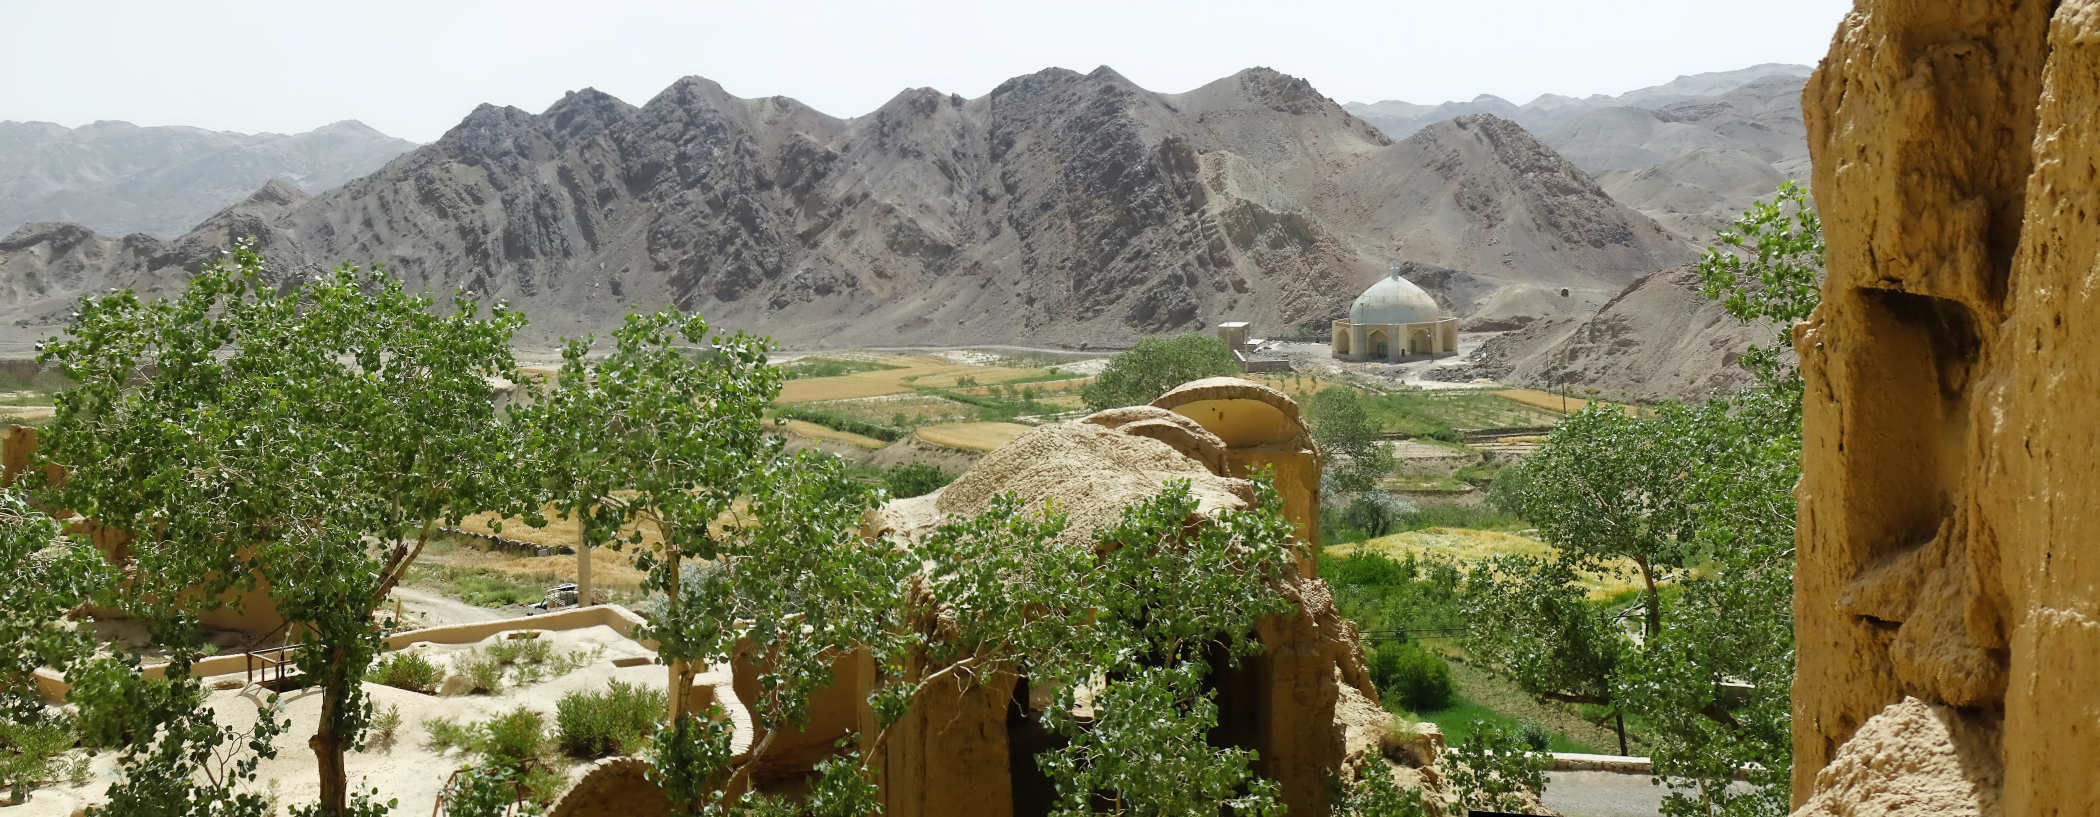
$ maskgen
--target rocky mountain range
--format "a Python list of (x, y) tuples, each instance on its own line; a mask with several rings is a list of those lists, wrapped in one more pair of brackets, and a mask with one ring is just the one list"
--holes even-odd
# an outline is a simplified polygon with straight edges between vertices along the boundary
[(390, 137), (352, 119), (298, 134), (245, 134), (186, 127), (141, 127), (118, 121), (101, 121), (73, 129), (46, 122), (0, 121), (0, 236), (28, 222), (71, 221), (112, 236), (140, 232), (165, 238), (181, 235), (211, 215), (240, 201), (272, 178), (284, 179), (307, 192), (318, 193), (377, 170), (389, 160), (417, 146), (411, 141)]
[(1648, 215), (1694, 243), (1704, 244), (1755, 199), (1768, 198), (1783, 180), (1805, 183), (1808, 166), (1806, 131), (1800, 112), (1800, 93), (1811, 69), (1801, 65), (1767, 64), (1734, 71), (1682, 76), (1669, 83), (1612, 96), (1598, 95), (1586, 98), (1546, 95), (1521, 106), (1490, 95), (1431, 106), (1389, 100), (1372, 104), (1351, 103), (1343, 107), (1393, 138), (1402, 138), (1432, 124), (1467, 115), (1490, 114), (1518, 123), (1600, 183), (1615, 199)]
[(685, 78), (639, 107), (592, 90), (574, 92), (539, 114), (484, 104), (439, 140), (313, 198), (297, 185), (274, 181), (175, 239), (106, 235), (74, 224), (29, 224), (0, 241), (0, 345), (24, 343), (58, 330), (78, 295), (118, 285), (165, 293), (234, 237), (254, 237), (278, 275), (302, 276), (345, 260), (385, 263), (415, 286), (468, 289), (505, 298), (532, 316), (527, 345), (611, 328), (628, 308), (674, 303), (727, 328), (750, 329), (802, 348), (1009, 343), (1094, 348), (1238, 318), (1272, 329), (1320, 329), (1395, 258), (1448, 271), (1437, 294), (1464, 309), (1562, 287), (1598, 304), (1642, 277), (1692, 260), (1692, 244), (1612, 197), (1587, 174), (1510, 118), (1478, 113), (1428, 124), (1397, 142), (1299, 79), (1257, 67), (1180, 95), (1146, 91), (1105, 67), (1085, 75), (1056, 68), (1010, 80), (977, 100), (914, 88), (865, 116), (836, 119), (788, 98), (738, 99), (704, 78)]

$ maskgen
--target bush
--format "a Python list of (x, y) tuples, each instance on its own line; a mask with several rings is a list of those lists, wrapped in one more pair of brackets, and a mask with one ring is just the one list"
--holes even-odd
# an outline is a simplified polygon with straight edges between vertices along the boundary
[(1095, 411), (1149, 403), (1173, 388), (1190, 381), (1217, 376), (1236, 376), (1240, 374), (1238, 360), (1224, 342), (1208, 335), (1191, 332), (1172, 338), (1146, 337), (1130, 350), (1115, 356), (1093, 380), (1081, 388), (1080, 395), (1088, 410)]
[(1385, 642), (1376, 649), (1369, 662), (1373, 682), (1383, 695), (1394, 697), (1406, 708), (1420, 713), (1446, 709), (1452, 704), (1453, 690), (1448, 663), (1442, 658), (1409, 642)]
[(1517, 734), (1520, 741), (1531, 750), (1537, 752), (1546, 752), (1550, 749), (1552, 734), (1542, 725), (1533, 721), (1522, 721), (1517, 728)]
[(366, 673), (365, 681), (424, 694), (433, 694), (442, 680), (442, 670), (417, 652), (396, 652), (373, 663)]
[(506, 664), (497, 657), (479, 650), (471, 650), (458, 656), (454, 662), (454, 668), (471, 682), (470, 692), (493, 695), (502, 692)]
[(0, 722), (0, 796), (21, 801), (30, 789), (57, 778), (60, 768), (54, 761), (75, 744), (75, 737), (71, 730), (62, 725), (41, 725)]
[(499, 760), (492, 760), (478, 767), (471, 765), (462, 767), (459, 775), (443, 794), (444, 813), (453, 817), (505, 817), (518, 798), (518, 786), (512, 781), (517, 775), (516, 771)]
[(639, 750), (646, 738), (654, 733), (667, 706), (663, 694), (643, 687), (612, 680), (603, 693), (575, 692), (563, 696), (557, 704), (556, 719), (557, 742), (565, 753), (581, 759), (593, 759), (618, 754), (631, 754)]
[(433, 752), (442, 753), (454, 748), (472, 751), (478, 744), (476, 729), (473, 725), (462, 725), (450, 718), (439, 717), (424, 720), (422, 724), (426, 734), (425, 748)]
[(885, 475), (885, 487), (893, 498), (908, 498), (926, 495), (952, 482), (955, 477), (935, 466), (921, 463), (904, 463), (892, 467)]
[(369, 745), (375, 745), (380, 748), (390, 749), (397, 739), (399, 729), (404, 719), (398, 705), (391, 705), (383, 710), (374, 707), (374, 716), (372, 720)]
[(522, 707), (496, 717), (481, 726), (480, 744), (476, 748), (479, 752), (492, 758), (507, 761), (510, 765), (521, 768), (541, 757), (547, 741), (545, 717), (541, 714)]
[(1342, 523), (1375, 538), (1399, 531), (1409, 518), (1420, 513), (1420, 508), (1385, 492), (1373, 490), (1363, 492), (1347, 507), (1342, 516)]
[(1528, 751), (1517, 731), (1494, 723), (1476, 720), (1471, 723), (1471, 733), (1457, 745), (1449, 758), (1447, 780), (1458, 793), (1460, 809), (1513, 812), (1522, 807), (1521, 790), (1542, 796), (1548, 781), (1544, 770), (1552, 764), (1550, 759)]
[(775, 417), (782, 420), (799, 420), (830, 428), (834, 430), (868, 437), (887, 442), (892, 442), (902, 438), (908, 432), (898, 428), (891, 428), (852, 418), (826, 412), (796, 407), (782, 406), (775, 410)]

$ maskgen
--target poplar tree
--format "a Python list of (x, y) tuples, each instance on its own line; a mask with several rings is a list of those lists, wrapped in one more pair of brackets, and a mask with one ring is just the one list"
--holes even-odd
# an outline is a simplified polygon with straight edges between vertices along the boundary
[(63, 467), (65, 477), (42, 486), (40, 498), (129, 535), (121, 603), (132, 610), (161, 605), (160, 622), (186, 622), (226, 603), (231, 591), (262, 589), (289, 625), (297, 670), (322, 692), (320, 724), (307, 743), (318, 760), (321, 796), (312, 813), (334, 816), (378, 811), (382, 805), (349, 790), (344, 754), (359, 745), (373, 714), (359, 682), (383, 641), (371, 613), (402, 577), (438, 527), (501, 503), (511, 454), (493, 402), (492, 378), (516, 378), (509, 343), (523, 316), (459, 292), (442, 314), (429, 294), (411, 295), (385, 271), (345, 265), (304, 283), (273, 283), (253, 250), (244, 244), (196, 274), (177, 298), (147, 302), (126, 291), (84, 299), (63, 340), (47, 342), (41, 355), (78, 384), (58, 397), (55, 419), (40, 437), (40, 457)]

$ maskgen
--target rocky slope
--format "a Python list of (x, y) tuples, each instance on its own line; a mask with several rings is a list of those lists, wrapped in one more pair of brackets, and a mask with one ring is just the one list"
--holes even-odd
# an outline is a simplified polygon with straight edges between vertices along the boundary
[(1250, 69), (1185, 94), (1153, 94), (1105, 68), (1085, 75), (1058, 69), (1016, 78), (975, 100), (914, 88), (861, 118), (835, 119), (787, 98), (737, 99), (703, 78), (685, 78), (638, 108), (591, 89), (570, 94), (541, 114), (483, 105), (443, 137), (343, 186), (302, 202), (289, 189), (266, 190), (174, 242), (100, 237), (66, 225), (28, 225), (0, 244), (0, 276), (13, 296), (0, 306), (1, 344), (44, 333), (69, 311), (73, 294), (108, 285), (164, 286), (211, 256), (229, 236), (256, 236), (283, 275), (305, 274), (347, 259), (384, 262), (417, 285), (495, 293), (533, 317), (526, 344), (609, 329), (629, 307), (675, 303), (725, 326), (762, 332), (797, 347), (1015, 342), (1104, 346), (1238, 318), (1271, 327), (1316, 325), (1337, 312), (1396, 257), (1476, 275), (1489, 286), (1575, 287), (1612, 293), (1645, 274), (1689, 261), (1690, 246), (1611, 198), (1591, 179), (1513, 123), (1487, 116), (1442, 122), (1396, 144), (1302, 81), (1267, 69)]
[(1770, 64), (1734, 71), (1696, 75), (1613, 97), (1599, 95), (1584, 99), (1547, 95), (1520, 106), (1492, 96), (1430, 106), (1388, 101), (1369, 105), (1354, 102), (1344, 107), (1395, 138), (1462, 115), (1489, 113), (1519, 123), (1598, 182), (1615, 199), (1638, 210), (1695, 243), (1704, 243), (1757, 198), (1769, 198), (1781, 181), (1807, 181), (1807, 141), (1800, 108), (1801, 91), (1810, 70), (1806, 66)]
[(217, 211), (239, 202), (272, 178), (282, 178), (308, 192), (321, 192), (378, 169), (391, 159), (415, 147), (415, 143), (385, 135), (356, 121), (339, 122), (296, 135), (231, 133), (184, 127), (140, 127), (124, 122), (105, 121), (71, 129), (50, 123), (0, 121), (0, 235), (31, 221), (71, 221), (114, 236), (141, 231), (165, 238), (180, 235)]
[(1614, 399), (1645, 401), (1671, 400), (1696, 401), (1715, 391), (1732, 391), (1755, 382), (1753, 375), (1736, 361), (1749, 344), (1773, 345), (1777, 338), (1772, 326), (1747, 324), (1726, 313), (1717, 302), (1702, 296), (1696, 271), (1686, 267), (1639, 280), (1589, 315), (1551, 314), (1488, 341), (1463, 364), (1432, 370), (1431, 378), (1461, 382), (1482, 376), (1515, 385), (1549, 388), (1593, 389)]

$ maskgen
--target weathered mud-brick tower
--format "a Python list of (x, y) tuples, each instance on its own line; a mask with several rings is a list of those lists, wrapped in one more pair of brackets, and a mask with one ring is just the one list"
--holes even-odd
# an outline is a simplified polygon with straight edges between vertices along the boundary
[(1820, 310), (1794, 334), (1808, 383), (1796, 594), (1798, 668), (1794, 691), (1794, 798), (1800, 814), (1838, 814), (1874, 802), (1876, 814), (2100, 815), (2100, 341), (2100, 0), (1859, 0), (1803, 96), (1814, 166), (1812, 191), (1826, 227), (1829, 273)]

